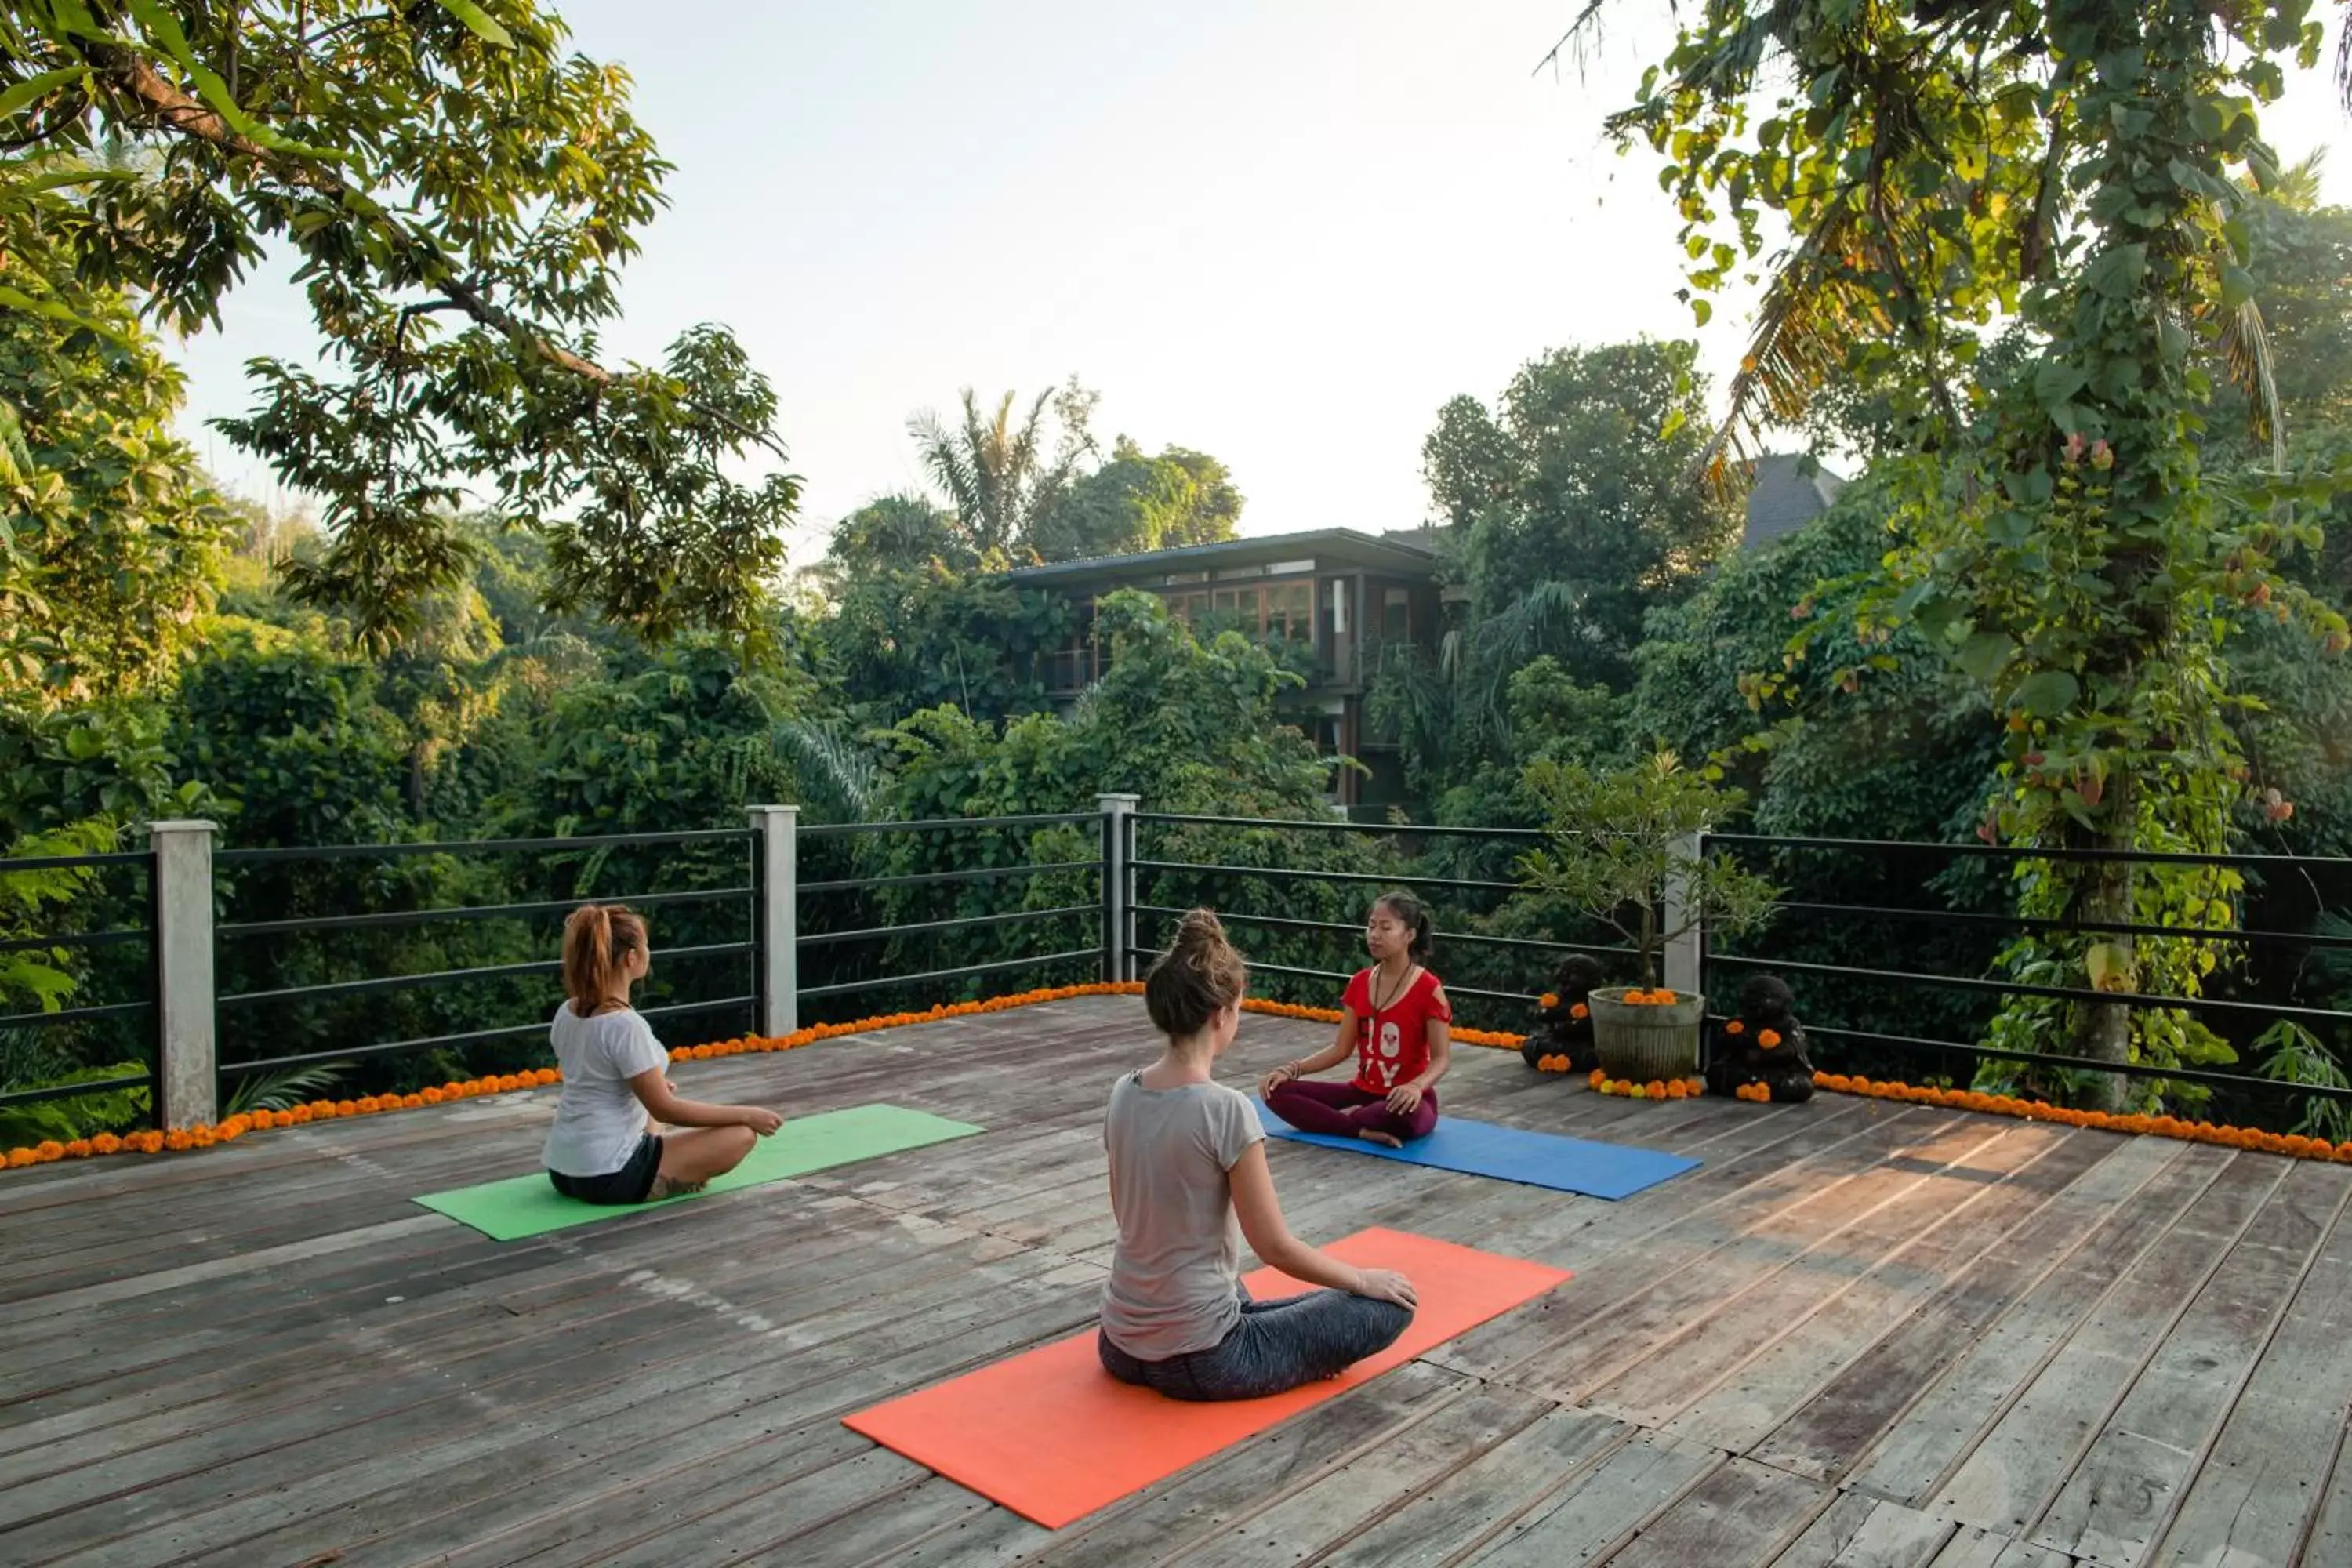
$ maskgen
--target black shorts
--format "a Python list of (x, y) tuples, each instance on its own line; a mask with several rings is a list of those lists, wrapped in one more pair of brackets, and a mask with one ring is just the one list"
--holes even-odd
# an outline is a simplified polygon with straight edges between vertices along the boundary
[(550, 1179), (558, 1194), (578, 1200), (601, 1205), (634, 1205), (646, 1201), (658, 1172), (662, 1148), (662, 1139), (650, 1133), (644, 1135), (635, 1150), (618, 1171), (590, 1177), (571, 1176), (550, 1170)]

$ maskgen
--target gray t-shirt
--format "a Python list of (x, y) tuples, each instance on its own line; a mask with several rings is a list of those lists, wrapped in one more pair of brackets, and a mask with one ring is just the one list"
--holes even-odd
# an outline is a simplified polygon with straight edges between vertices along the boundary
[(574, 1015), (569, 1000), (559, 1008), (551, 1025), (551, 1042), (564, 1080), (562, 1094), (543, 1150), (543, 1166), (563, 1175), (586, 1178), (614, 1173), (627, 1163), (646, 1131), (648, 1117), (627, 1080), (647, 1070), (667, 1068), (668, 1057), (645, 1019), (633, 1009), (621, 1009), (585, 1018)]
[(1231, 1198), (1229, 1171), (1251, 1145), (1264, 1140), (1263, 1128), (1251, 1100), (1232, 1089), (1210, 1082), (1152, 1090), (1133, 1072), (1117, 1080), (1104, 1125), (1118, 1237), (1102, 1305), (1102, 1326), (1116, 1347), (1142, 1361), (1159, 1361), (1216, 1345), (1240, 1318), (1238, 1290), (1241, 1237)]

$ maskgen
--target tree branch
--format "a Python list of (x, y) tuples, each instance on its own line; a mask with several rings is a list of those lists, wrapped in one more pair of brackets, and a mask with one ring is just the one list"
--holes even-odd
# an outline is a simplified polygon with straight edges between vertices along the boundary
[[(289, 184), (343, 204), (365, 194), (333, 174), (271, 151), (239, 133), (215, 111), (174, 86), (133, 49), (111, 41), (86, 43), (83, 53), (116, 88), (149, 107), (165, 128), (267, 168)], [(429, 253), (439, 275), (427, 282), (454, 307), (554, 366), (601, 387), (614, 384), (615, 374), (560, 345), (458, 277), (457, 268), (429, 237), (413, 232), (379, 208), (376, 216), (404, 241)], [(788, 455), (773, 436), (689, 399), (682, 405), (782, 458)]]

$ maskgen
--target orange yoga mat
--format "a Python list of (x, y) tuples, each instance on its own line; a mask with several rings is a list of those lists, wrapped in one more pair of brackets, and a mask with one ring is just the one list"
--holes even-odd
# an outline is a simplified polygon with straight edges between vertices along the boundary
[[(1376, 1228), (1356, 1233), (1325, 1250), (1352, 1265), (1397, 1268), (1412, 1281), (1420, 1302), (1413, 1321), (1397, 1342), (1336, 1378), (1262, 1400), (1206, 1404), (1178, 1401), (1118, 1383), (1100, 1368), (1094, 1329), (846, 1417), (845, 1426), (1036, 1522), (1055, 1530), (1348, 1390), (1569, 1279), (1565, 1271), (1402, 1232)], [(1251, 1295), (1262, 1300), (1297, 1293), (1306, 1288), (1269, 1268), (1245, 1278)]]

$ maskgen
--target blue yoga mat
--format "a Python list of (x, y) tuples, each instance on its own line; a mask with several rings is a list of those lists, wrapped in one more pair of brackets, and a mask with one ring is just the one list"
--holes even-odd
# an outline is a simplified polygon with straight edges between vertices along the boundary
[(1255, 1102), (1265, 1131), (1270, 1136), (1383, 1158), (1612, 1200), (1621, 1199), (1700, 1165), (1700, 1161), (1637, 1147), (1588, 1141), (1444, 1116), (1430, 1135), (1396, 1150), (1359, 1139), (1305, 1132), (1292, 1127), (1260, 1100)]

